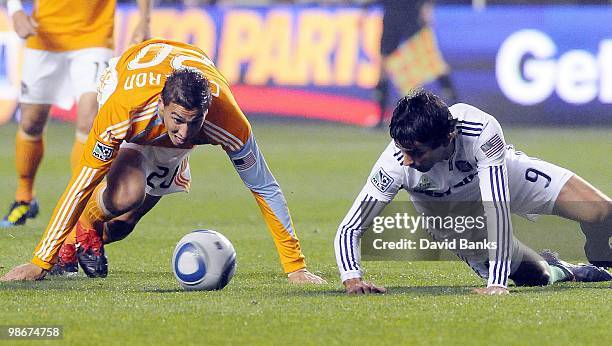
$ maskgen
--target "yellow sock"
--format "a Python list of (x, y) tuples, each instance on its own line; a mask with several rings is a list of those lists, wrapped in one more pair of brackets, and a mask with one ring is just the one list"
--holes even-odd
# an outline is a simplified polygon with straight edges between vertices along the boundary
[(35, 176), (40, 163), (43, 157), (44, 149), (44, 142), (42, 136), (36, 137), (30, 136), (18, 129), (16, 137), (16, 169), (18, 177), (17, 186), (15, 197), (16, 201), (24, 201), (28, 202), (32, 200), (34, 193), (33, 185)]
[(113, 218), (112, 214), (106, 210), (102, 198), (103, 193), (106, 187), (106, 182), (102, 181), (95, 189), (84, 210), (79, 219), (79, 221), (84, 228), (91, 229), (101, 230), (103, 226), (104, 222), (108, 221)]
[(88, 135), (77, 132), (75, 138), (72, 149), (70, 161), (71, 165), (71, 170), (73, 170), (79, 165), (87, 138)]

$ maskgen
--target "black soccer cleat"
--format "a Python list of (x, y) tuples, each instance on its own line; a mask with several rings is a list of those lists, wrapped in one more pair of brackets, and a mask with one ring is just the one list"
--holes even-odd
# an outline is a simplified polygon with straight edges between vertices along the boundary
[(49, 275), (56, 276), (61, 276), (72, 277), (78, 275), (78, 266), (77, 253), (75, 244), (64, 243), (60, 249), (58, 257), (58, 261), (52, 268), (49, 272)]
[(101, 238), (97, 231), (93, 229), (84, 229), (79, 221), (76, 228), (77, 240), (77, 258), (79, 264), (87, 276), (91, 278), (103, 278), (107, 276), (108, 272), (108, 262), (104, 252), (103, 243)]
[(0, 222), (0, 228), (6, 228), (24, 225), (28, 218), (34, 218), (38, 215), (39, 211), (39, 206), (37, 201), (38, 200), (34, 199), (30, 202), (18, 201), (14, 201), (11, 205), (7, 213)]
[(578, 282), (593, 282), (612, 281), (612, 274), (608, 271), (606, 269), (589, 264), (580, 264), (575, 266), (573, 272)]
[(606, 270), (606, 269), (589, 264), (573, 264), (560, 260), (557, 254), (548, 250), (544, 250), (541, 255), (548, 263), (562, 269), (565, 272), (569, 271), (572, 275), (572, 279), (568, 281), (585, 282), (593, 282), (612, 281), (612, 274)]

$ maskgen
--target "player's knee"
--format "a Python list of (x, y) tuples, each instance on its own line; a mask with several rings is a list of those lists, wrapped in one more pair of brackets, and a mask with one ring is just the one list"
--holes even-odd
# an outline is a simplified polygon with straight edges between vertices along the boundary
[(29, 117), (27, 118), (22, 118), (20, 125), (21, 130), (28, 136), (36, 137), (40, 136), (43, 132), (46, 123), (46, 119), (44, 117), (40, 118)]
[(550, 282), (551, 275), (549, 271), (545, 269), (535, 278), (534, 279), (533, 286), (545, 286), (549, 284)]
[(548, 265), (543, 261), (538, 261), (524, 260), (519, 267), (516, 273), (510, 276), (517, 286), (547, 286), (550, 282), (551, 274), (549, 270)]
[(106, 208), (114, 215), (121, 215), (137, 208), (143, 203), (145, 196), (144, 187), (137, 186), (140, 184), (120, 184), (119, 186), (115, 186), (108, 197), (108, 199), (105, 198)]

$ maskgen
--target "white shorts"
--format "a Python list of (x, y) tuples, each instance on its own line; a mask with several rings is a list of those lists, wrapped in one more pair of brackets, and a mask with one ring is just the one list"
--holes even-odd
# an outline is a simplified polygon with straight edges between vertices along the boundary
[(177, 192), (188, 192), (191, 184), (191, 178), (189, 164), (189, 155), (192, 149), (184, 149), (148, 146), (125, 142), (120, 145), (120, 149), (132, 149), (141, 153), (144, 157), (143, 166), (146, 178), (146, 193), (155, 196), (161, 196)]
[(561, 190), (566, 183), (574, 174), (574, 173), (566, 169), (545, 161), (535, 158), (530, 157), (510, 146), (506, 152), (506, 161), (508, 173), (511, 212), (534, 221), (538, 214), (549, 215), (552, 213), (556, 200)]
[(113, 50), (106, 48), (91, 48), (62, 52), (54, 52), (25, 48), (22, 69), (22, 78), (21, 91), (19, 99), (20, 103), (43, 104), (65, 104), (71, 106), (73, 101), (78, 99), (83, 93), (96, 92), (98, 81), (108, 65), (108, 60), (113, 56)]

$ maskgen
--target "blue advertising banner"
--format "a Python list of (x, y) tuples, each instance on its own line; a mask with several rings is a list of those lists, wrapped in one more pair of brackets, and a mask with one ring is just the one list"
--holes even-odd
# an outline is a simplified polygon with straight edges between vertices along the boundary
[(435, 26), (440, 47), (447, 61), (453, 70), (453, 75), (461, 100), (478, 106), (506, 122), (529, 124), (581, 125), (612, 124), (612, 25), (606, 25), (612, 17), (612, 6), (536, 6), (520, 7), (492, 6), (481, 12), (475, 11), (470, 8), (449, 6), (437, 8)]

